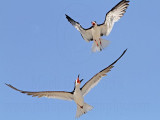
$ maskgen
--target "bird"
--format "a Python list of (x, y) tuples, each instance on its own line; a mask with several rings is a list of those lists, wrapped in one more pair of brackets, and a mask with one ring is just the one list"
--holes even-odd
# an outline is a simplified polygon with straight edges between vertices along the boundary
[(118, 21), (124, 14), (129, 5), (129, 1), (125, 0), (123, 0), (121, 1), (108, 12), (106, 14), (104, 22), (101, 24), (97, 24), (96, 21), (93, 21), (91, 22), (92, 26), (86, 29), (81, 26), (79, 22), (77, 22), (70, 17), (66, 14), (65, 13), (66, 18), (80, 33), (83, 39), (88, 42), (93, 41), (92, 48), (92, 52), (101, 51), (110, 44), (109, 40), (105, 40), (100, 37), (103, 36), (108, 36), (110, 33), (114, 25), (114, 23)]
[(79, 80), (79, 74), (76, 80), (75, 79), (75, 83), (74, 90), (72, 92), (60, 91), (41, 91), (37, 92), (25, 91), (18, 89), (9, 84), (5, 84), (9, 87), (15, 90), (25, 94), (30, 95), (33, 97), (39, 97), (37, 98), (43, 97), (59, 99), (71, 101), (75, 101), (75, 102), (77, 105), (76, 118), (77, 118), (91, 110), (92, 110), (93, 107), (90, 105), (84, 102), (84, 96), (94, 87), (99, 83), (102, 77), (106, 76), (109, 71), (114, 67), (113, 65), (124, 55), (127, 50), (127, 48), (121, 55), (120, 57), (107, 67), (102, 70), (96, 74), (81, 87), (80, 86), (83, 79)]

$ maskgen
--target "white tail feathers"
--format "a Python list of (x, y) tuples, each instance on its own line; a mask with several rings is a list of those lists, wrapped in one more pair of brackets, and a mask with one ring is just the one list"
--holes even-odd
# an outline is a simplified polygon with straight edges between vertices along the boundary
[(109, 40), (101, 39), (102, 46), (101, 44), (102, 49), (103, 49), (109, 45), (110, 41)]
[(84, 103), (83, 107), (80, 107), (78, 104), (77, 107), (76, 118), (77, 118), (91, 110), (93, 107), (89, 105), (86, 103)]
[(100, 51), (100, 49), (95, 42), (93, 42), (92, 47), (92, 52)]
[(102, 39), (100, 37), (101, 45), (99, 42), (97, 47), (97, 44), (94, 40), (92, 47), (92, 52), (100, 51), (109, 45), (110, 42), (108, 40)]

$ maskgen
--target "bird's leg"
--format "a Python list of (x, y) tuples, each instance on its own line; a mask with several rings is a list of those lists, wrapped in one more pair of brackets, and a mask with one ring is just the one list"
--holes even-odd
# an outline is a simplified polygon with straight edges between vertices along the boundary
[(102, 51), (102, 50), (101, 46), (102, 48), (101, 38), (99, 38), (100, 44), (101, 48), (100, 46), (100, 51)]
[(83, 110), (83, 106), (79, 106), (82, 108)]
[(100, 37), (99, 39), (101, 47), (102, 46), (101, 39)]
[(99, 46), (97, 41), (95, 40), (97, 47)]
[(80, 106), (80, 108), (84, 109), (82, 108), (84, 107), (79, 105), (79, 104), (76, 105)]

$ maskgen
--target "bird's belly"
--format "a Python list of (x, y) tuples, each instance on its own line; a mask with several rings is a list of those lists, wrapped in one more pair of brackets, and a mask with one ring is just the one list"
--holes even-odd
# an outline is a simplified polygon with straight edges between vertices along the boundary
[(79, 106), (83, 106), (84, 102), (83, 96), (80, 94), (74, 94), (74, 99), (75, 103), (79, 105)]
[(94, 30), (93, 33), (93, 40), (99, 40), (100, 36), (100, 31), (98, 30)]

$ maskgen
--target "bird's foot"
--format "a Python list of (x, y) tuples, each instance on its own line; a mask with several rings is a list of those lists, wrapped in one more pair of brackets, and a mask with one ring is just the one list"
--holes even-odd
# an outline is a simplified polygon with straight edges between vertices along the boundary
[(81, 106), (79, 107), (83, 109), (83, 106)]
[(99, 45), (97, 41), (95, 40), (97, 47), (99, 47)]

